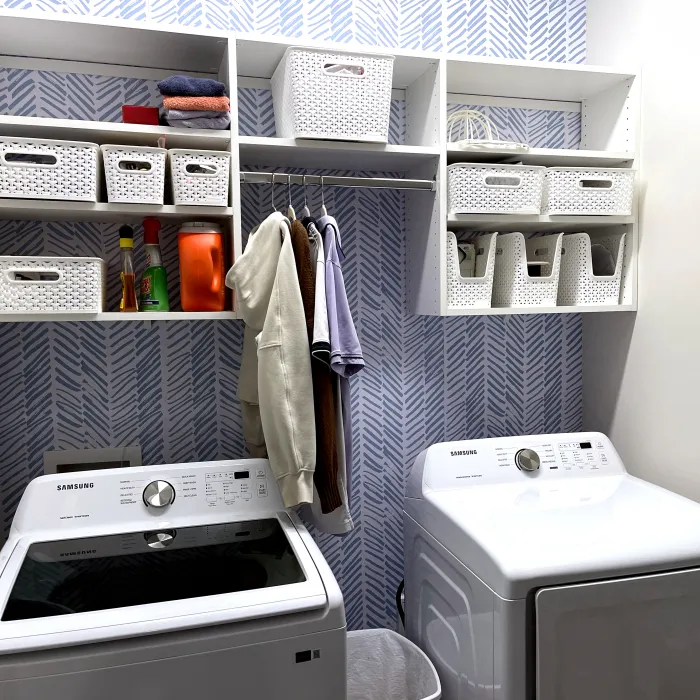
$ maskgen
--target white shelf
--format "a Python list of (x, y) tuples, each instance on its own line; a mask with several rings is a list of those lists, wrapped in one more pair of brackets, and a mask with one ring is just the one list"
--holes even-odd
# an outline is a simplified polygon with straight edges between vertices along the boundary
[(607, 306), (601, 305), (599, 306), (590, 306), (568, 307), (563, 306), (549, 307), (526, 307), (504, 308), (470, 309), (462, 309), (448, 308), (445, 315), (450, 316), (472, 316), (495, 315), (518, 315), (551, 314), (594, 313), (623, 312), (632, 312), (638, 310), (633, 305), (611, 305)]
[(459, 148), (448, 146), (447, 151), (448, 163), (468, 162), (473, 163), (521, 163), (527, 165), (537, 165), (553, 167), (622, 167), (629, 166), (633, 163), (635, 156), (633, 152), (613, 152), (564, 149), (532, 148), (524, 153), (518, 153), (505, 149), (497, 149), (487, 150), (479, 147)]
[(0, 24), (0, 46), (4, 55), (159, 69), (165, 72), (176, 72), (217, 74), (225, 57), (229, 33), (188, 27), (165, 26), (141, 21), (137, 24), (103, 17), (94, 18), (54, 15), (48, 17), (32, 16), (3, 9)]
[(99, 203), (21, 199), (0, 199), (0, 219), (50, 221), (118, 222), (139, 222), (142, 218), (150, 216), (165, 220), (183, 221), (185, 220), (220, 219), (232, 216), (233, 210), (229, 207), (190, 206), (109, 203)]
[(283, 167), (335, 169), (369, 171), (404, 172), (418, 165), (437, 159), (441, 149), (428, 147), (331, 141), (301, 140), (278, 138), (240, 136), (239, 141), (240, 164), (245, 165), (271, 165)]
[(611, 68), (588, 65), (553, 63), (475, 57), (471, 56), (463, 58), (448, 56), (447, 61), (447, 92), (471, 95), (503, 97), (573, 102), (580, 102), (600, 94), (635, 77), (635, 71), (621, 71)]
[(584, 231), (590, 229), (622, 225), (630, 225), (635, 223), (635, 216), (557, 216), (535, 215), (481, 214), (458, 214), (448, 217), (447, 226), (449, 230), (515, 231), (525, 232), (538, 231), (570, 231), (579, 230)]
[(160, 136), (166, 136), (166, 148), (194, 148), (206, 150), (225, 150), (231, 140), (231, 132), (227, 130), (186, 129), (158, 126), (32, 117), (17, 117), (0, 115), (0, 136), (55, 139), (90, 142), (100, 144), (116, 144), (150, 146), (156, 146)]
[(160, 321), (171, 322), (200, 320), (236, 320), (240, 318), (237, 312), (230, 311), (220, 312), (174, 312), (139, 312), (133, 313), (105, 312), (96, 314), (74, 313), (0, 314), (0, 323), (17, 322), (27, 323), (32, 322), (54, 321), (61, 322), (71, 321), (78, 322), (127, 322)]

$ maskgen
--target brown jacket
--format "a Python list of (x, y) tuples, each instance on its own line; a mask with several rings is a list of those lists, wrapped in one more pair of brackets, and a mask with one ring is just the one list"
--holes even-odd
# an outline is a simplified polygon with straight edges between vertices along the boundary
[[(335, 404), (331, 371), (328, 365), (312, 357), (311, 363), (316, 431), (316, 467), (314, 473), (314, 483), (319, 496), (322, 513), (329, 513), (341, 506), (342, 502), (337, 482), (338, 478), (338, 463), (336, 437)], [(313, 333), (315, 292), (315, 269), (312, 263), (307, 230), (299, 219), (292, 222), (291, 237), (304, 310), (310, 347), (312, 343)]]

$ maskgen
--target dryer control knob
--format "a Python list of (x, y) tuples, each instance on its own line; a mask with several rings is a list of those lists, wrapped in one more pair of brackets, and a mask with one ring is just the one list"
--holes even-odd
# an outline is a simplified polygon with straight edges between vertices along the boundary
[(158, 480), (150, 483), (146, 486), (143, 492), (143, 499), (145, 504), (150, 507), (161, 508), (172, 504), (175, 499), (175, 489), (168, 481)]
[(538, 470), (540, 466), (540, 456), (533, 450), (525, 448), (518, 451), (515, 456), (515, 462), (518, 469), (529, 472), (532, 472)]

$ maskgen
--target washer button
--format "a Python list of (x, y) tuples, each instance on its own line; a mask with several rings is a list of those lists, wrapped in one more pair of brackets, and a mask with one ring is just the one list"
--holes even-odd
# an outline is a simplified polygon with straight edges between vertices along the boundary
[(540, 457), (534, 450), (526, 448), (518, 451), (515, 456), (515, 462), (519, 470), (530, 472), (537, 471), (540, 467)]

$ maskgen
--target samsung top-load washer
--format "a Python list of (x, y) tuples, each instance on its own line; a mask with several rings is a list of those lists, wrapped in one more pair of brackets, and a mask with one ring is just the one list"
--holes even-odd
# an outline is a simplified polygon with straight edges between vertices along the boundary
[(253, 459), (104, 470), (44, 476), (30, 482), (16, 513), (9, 538), (0, 555), (0, 696), (4, 700), (177, 700), (238, 698), (268, 700), (343, 700), (346, 690), (346, 632), (342, 596), (328, 565), (296, 514), (286, 510), (267, 460)]
[(608, 438), (598, 432), (474, 440), (433, 445), (418, 457), (409, 478), (404, 506), (405, 544), (405, 600), (407, 633), (431, 658), (440, 674), (445, 700), (690, 700), (700, 698), (700, 505), (629, 475)]

